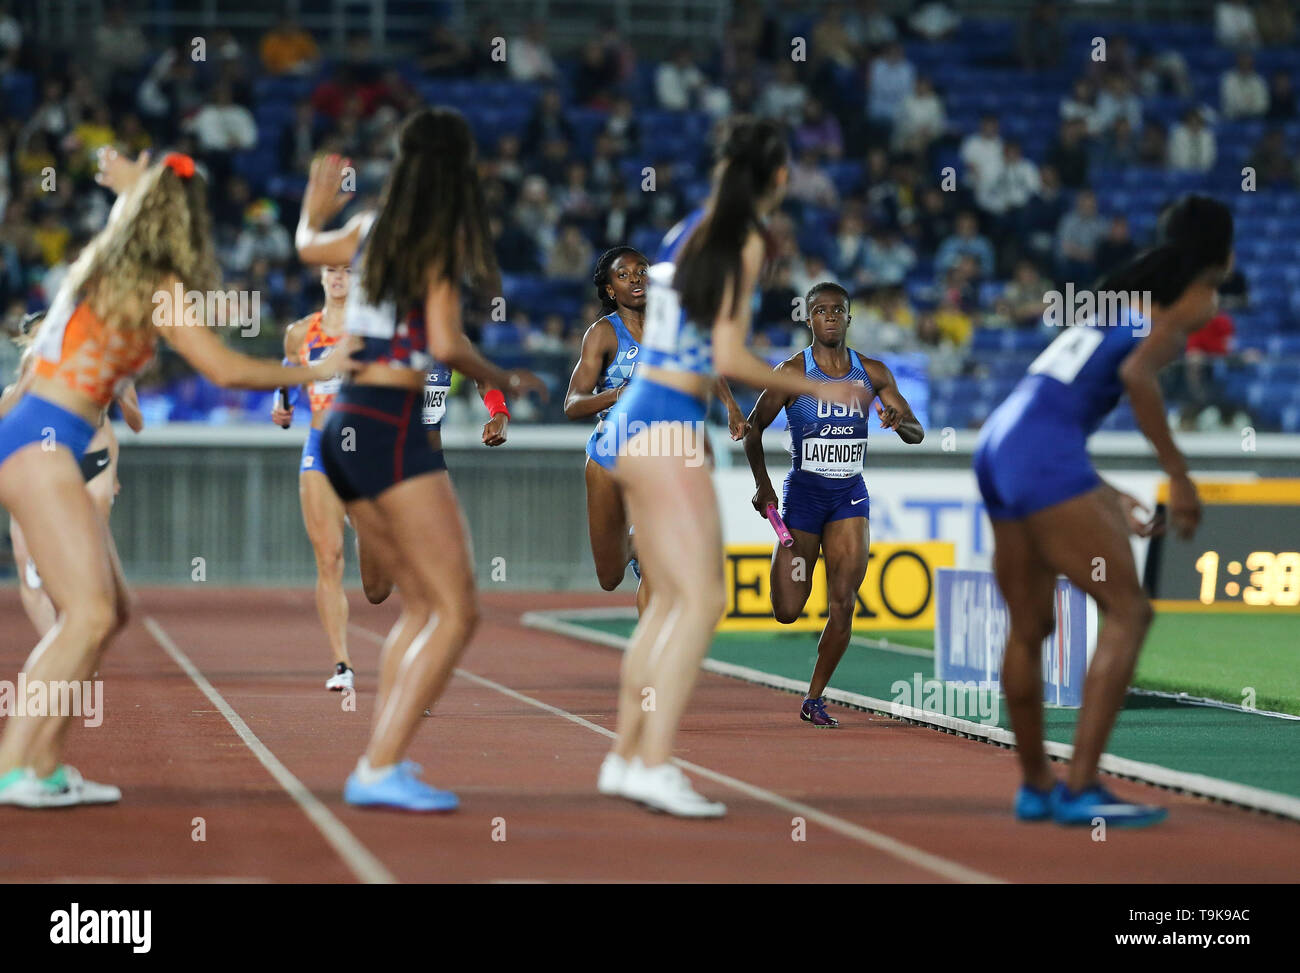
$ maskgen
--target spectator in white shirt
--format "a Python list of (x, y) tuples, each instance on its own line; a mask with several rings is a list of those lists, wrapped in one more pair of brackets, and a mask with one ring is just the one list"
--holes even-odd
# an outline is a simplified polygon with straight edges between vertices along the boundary
[(214, 88), (212, 101), (201, 108), (194, 118), (191, 124), (201, 150), (206, 153), (229, 153), (253, 148), (257, 141), (257, 129), (252, 113), (246, 108), (233, 102), (229, 84), (222, 82)]
[(523, 36), (511, 39), (508, 43), (506, 53), (506, 63), (512, 80), (528, 82), (553, 80), (559, 75), (545, 42), (545, 24), (541, 21), (532, 21), (528, 25)]
[(1235, 49), (1253, 49), (1259, 45), (1259, 36), (1254, 14), (1243, 0), (1222, 0), (1215, 7), (1215, 39), (1220, 45)]
[(1062, 100), (1060, 107), (1060, 116), (1063, 122), (1079, 119), (1084, 122), (1089, 135), (1095, 135), (1099, 130), (1097, 124), (1097, 100), (1096, 93), (1088, 79), (1081, 77), (1075, 81), (1071, 93)]
[(934, 42), (943, 40), (953, 33), (961, 23), (960, 17), (956, 14), (944, 3), (933, 0), (924, 4), (910, 16), (908, 23), (912, 30), (929, 41)]
[(668, 110), (683, 111), (693, 108), (706, 86), (706, 78), (695, 62), (692, 52), (688, 47), (679, 47), (671, 60), (663, 62), (658, 68), (655, 81), (656, 93), (660, 107)]
[(1004, 146), (1003, 162), (992, 180), (979, 182), (975, 189), (975, 200), (977, 205), (986, 212), (999, 217), (1022, 207), (1036, 194), (1041, 185), (1037, 166), (1023, 156), (1020, 144), (1009, 139)]
[(1142, 117), (1141, 102), (1133, 92), (1130, 82), (1123, 75), (1113, 74), (1106, 79), (1103, 89), (1098, 95), (1095, 116), (1096, 133), (1103, 133), (1111, 129), (1119, 118), (1125, 118), (1133, 130), (1141, 129)]
[(764, 89), (758, 101), (758, 114), (781, 121), (787, 126), (793, 128), (801, 119), (804, 106), (808, 96), (806, 88), (798, 81), (793, 62), (786, 60), (778, 63), (776, 70), (776, 76)]
[(1168, 165), (1172, 170), (1182, 171), (1206, 172), (1214, 167), (1217, 150), (1214, 134), (1205, 123), (1200, 110), (1193, 108), (1187, 112), (1182, 123), (1174, 126), (1168, 142)]
[(1269, 90), (1265, 78), (1255, 70), (1252, 55), (1243, 51), (1238, 54), (1235, 67), (1222, 75), (1220, 83), (1220, 110), (1226, 119), (1260, 118), (1267, 113), (1269, 106)]
[(932, 142), (943, 134), (946, 128), (946, 113), (942, 102), (929, 79), (925, 77), (918, 77), (913, 92), (904, 99), (896, 123), (893, 135), (893, 147), (896, 152), (909, 152), (924, 155)]
[(878, 0), (858, 0), (855, 9), (845, 14), (843, 20), (845, 32), (861, 53), (897, 41), (898, 31), (891, 18), (880, 12)]
[(833, 183), (823, 168), (819, 165), (817, 152), (811, 148), (804, 148), (790, 167), (787, 194), (791, 199), (808, 204), (833, 209), (838, 203), (838, 194)]
[(967, 183), (972, 186), (978, 186), (980, 182), (995, 179), (1002, 164), (1003, 154), (1003, 146), (999, 131), (999, 119), (992, 114), (981, 117), (979, 130), (966, 137), (960, 148), (960, 158), (966, 168), (965, 177)]
[(872, 122), (887, 123), (891, 128), (899, 113), (904, 99), (914, 91), (916, 80), (916, 69), (904, 58), (902, 46), (894, 42), (879, 56), (873, 60), (870, 71), (868, 117)]

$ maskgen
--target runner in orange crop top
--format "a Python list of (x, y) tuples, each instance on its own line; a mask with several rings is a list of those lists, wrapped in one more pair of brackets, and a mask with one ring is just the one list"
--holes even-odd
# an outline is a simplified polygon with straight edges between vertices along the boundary
[[(61, 621), (41, 640), (23, 667), (28, 682), (83, 681), (98, 669), (103, 651), (128, 619), (128, 596), (112, 540), (85, 489), (79, 463), (114, 389), (147, 362), (160, 336), (205, 377), (218, 385), (270, 389), (302, 378), (303, 370), (235, 353), (210, 327), (189, 325), (196, 318), (172, 298), (179, 288), (187, 306), (192, 292), (201, 312), (212, 306), (217, 279), (203, 179), (192, 159), (172, 153), (152, 165), (147, 154), (135, 162), (102, 155), (100, 182), (121, 194), (107, 225), (92, 239), (68, 273), (32, 350), (39, 357), (30, 382), (0, 420), (0, 502), (19, 524)], [(117, 788), (88, 781), (59, 761), (71, 714), (11, 715), (0, 738), (0, 803), (35, 808), (115, 802), (121, 798)], [(349, 346), (341, 344), (335, 353), (309, 370), (311, 379), (357, 369)]]

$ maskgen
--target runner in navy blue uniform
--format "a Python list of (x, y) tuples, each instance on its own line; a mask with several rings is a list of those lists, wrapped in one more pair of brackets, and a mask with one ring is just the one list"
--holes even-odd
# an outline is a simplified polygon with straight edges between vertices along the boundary
[[(1014, 809), (1021, 821), (1054, 819), (1060, 824), (1090, 826), (1099, 818), (1113, 825), (1140, 826), (1163, 820), (1164, 809), (1120, 802), (1098, 783), (1098, 763), (1132, 676), (1153, 612), (1139, 579), (1127, 534), (1149, 535), (1161, 527), (1143, 518), (1139, 502), (1102, 482), (1089, 460), (1086, 442), (1126, 391), (1138, 424), (1169, 478), (1169, 516), (1180, 535), (1190, 537), (1200, 520), (1200, 503), (1185, 460), (1172, 439), (1156, 374), (1185, 348), (1187, 336), (1204, 325), (1217, 309), (1217, 289), (1232, 267), (1233, 217), (1223, 204), (1203, 196), (1189, 196), (1165, 210), (1158, 224), (1157, 244), (1099, 283), (1100, 292), (1150, 294), (1150, 320), (1133, 311), (1111, 312), (1068, 328), (1034, 361), (1013, 392), (985, 421), (976, 447), (974, 469), (994, 529), (994, 572), (1010, 613), (1010, 630), (1003, 666), (1003, 684), (1024, 778)], [(1057, 782), (1042, 748), (1041, 642), (1052, 632), (1055, 581), (1059, 573), (1093, 597), (1105, 618), (1087, 676), (1067, 782)]]
[[(828, 618), (818, 642), (818, 657), (800, 713), (801, 719), (819, 727), (836, 727), (839, 722), (825, 711), (824, 691), (849, 643), (858, 590), (866, 573), (869, 545), (869, 497), (862, 474), (870, 419), (864, 407), (819, 401), (810, 395), (792, 395), (768, 390), (761, 394), (751, 415), (745, 450), (758, 488), (752, 502), (761, 517), (778, 500), (769, 477), (762, 445), (763, 432), (784, 408), (792, 439), (792, 467), (785, 479), (781, 512), (795, 542), (791, 548), (775, 546), (770, 577), (774, 617), (785, 625), (799, 619), (811, 591), (813, 571), (820, 552), (825, 555), (828, 592)], [(925, 432), (897, 388), (890, 370), (880, 361), (863, 357), (846, 345), (850, 318), (848, 293), (836, 283), (818, 283), (808, 292), (806, 302), (812, 345), (778, 365), (776, 370), (828, 382), (846, 382), (862, 386), (878, 398), (877, 411), (880, 427), (894, 430), (905, 443), (921, 443)]]

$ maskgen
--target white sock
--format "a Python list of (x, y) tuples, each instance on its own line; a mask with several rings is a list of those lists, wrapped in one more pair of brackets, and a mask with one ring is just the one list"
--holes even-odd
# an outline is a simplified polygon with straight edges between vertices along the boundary
[(381, 780), (394, 770), (396, 765), (389, 765), (377, 768), (372, 768), (369, 763), (368, 758), (363, 755), (358, 762), (356, 771), (362, 783), (371, 784)]

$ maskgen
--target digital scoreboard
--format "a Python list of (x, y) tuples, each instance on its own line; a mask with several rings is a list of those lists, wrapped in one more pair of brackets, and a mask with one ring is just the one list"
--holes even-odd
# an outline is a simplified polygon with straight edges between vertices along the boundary
[[(1267, 479), (1243, 482), (1196, 482), (1203, 507), (1201, 524), (1190, 542), (1179, 539), (1171, 528), (1151, 541), (1145, 569), (1145, 586), (1154, 599), (1198, 603), (1205, 606), (1242, 606), (1246, 608), (1294, 608), (1300, 605), (1300, 479)], [(1159, 511), (1167, 514), (1168, 484), (1161, 483), (1157, 498)]]

